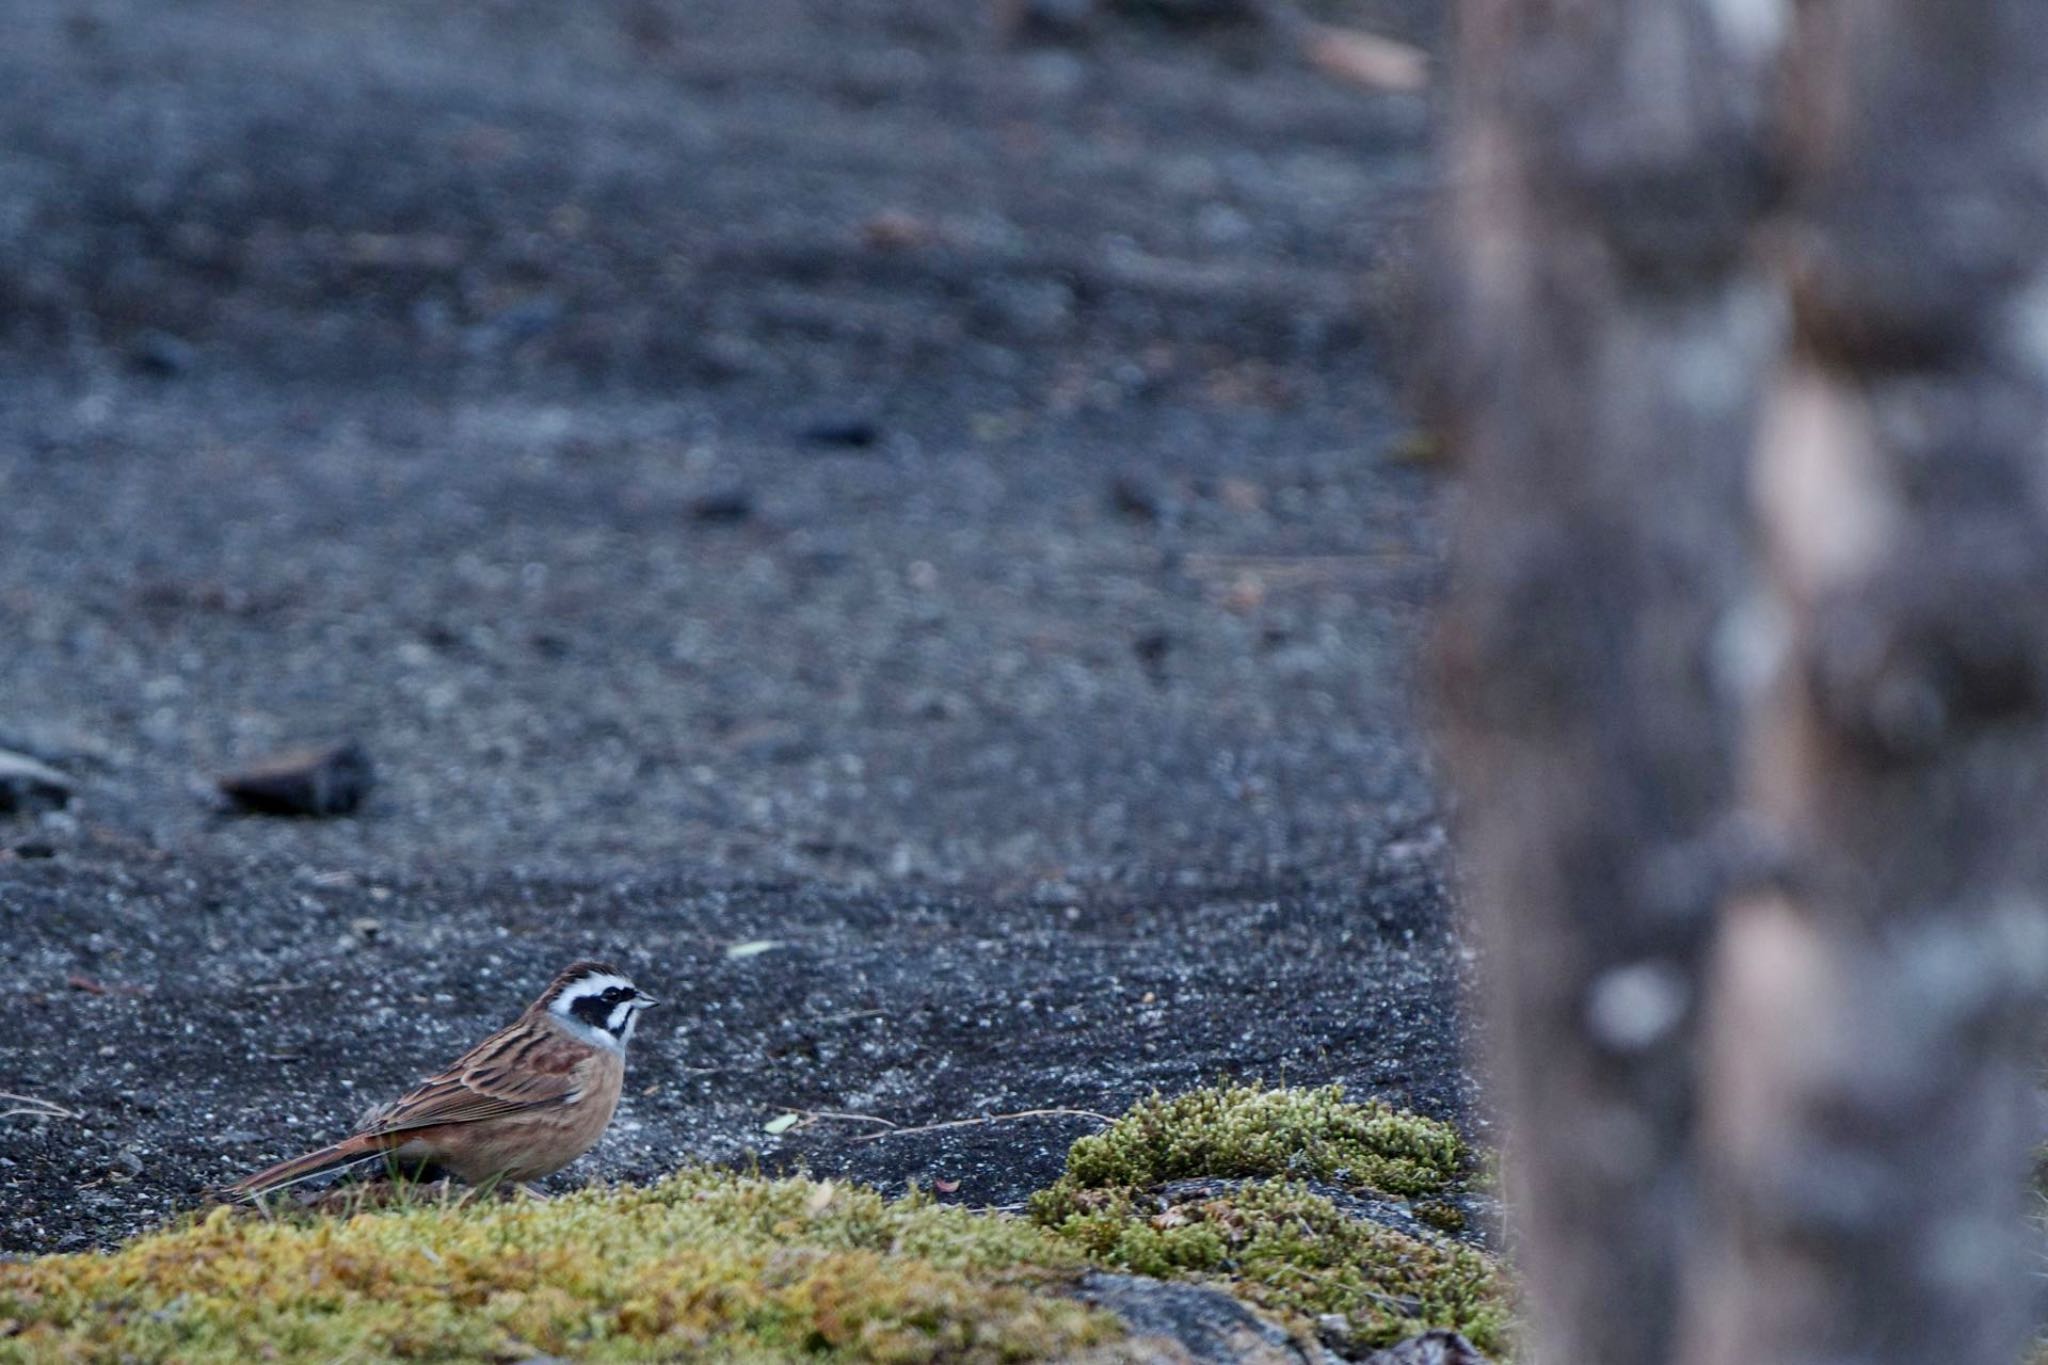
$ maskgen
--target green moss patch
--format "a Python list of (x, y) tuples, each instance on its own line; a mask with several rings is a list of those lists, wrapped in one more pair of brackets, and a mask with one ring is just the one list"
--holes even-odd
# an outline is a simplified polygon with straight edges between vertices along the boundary
[[(1448, 1126), (1376, 1104), (1346, 1102), (1337, 1088), (1297, 1091), (1226, 1087), (1142, 1103), (1102, 1133), (1074, 1144), (1062, 1179), (1034, 1200), (1029, 1220), (938, 1205), (922, 1195), (892, 1201), (863, 1187), (690, 1169), (647, 1188), (591, 1189), (545, 1203), (407, 1192), (385, 1208), (359, 1193), (335, 1196), (335, 1212), (279, 1215), (227, 1208), (104, 1254), (54, 1256), (0, 1266), (0, 1362), (101, 1359), (190, 1361), (576, 1358), (582, 1360), (1001, 1362), (1125, 1359), (1120, 1324), (1070, 1297), (1083, 1271), (1099, 1265), (1153, 1276), (1206, 1278), (1302, 1326), (1321, 1314), (1344, 1315), (1347, 1341), (1373, 1347), (1431, 1326), (1453, 1326), (1495, 1352), (1505, 1339), (1509, 1292), (1493, 1259), (1450, 1241), (1422, 1240), (1350, 1216), (1300, 1182), (1309, 1179), (1429, 1202), (1458, 1195), (1472, 1162)], [(1176, 1180), (1244, 1182), (1168, 1200), (1156, 1188)]]
[(1196, 1274), (1227, 1277), (1230, 1288), (1243, 1299), (1284, 1318), (1307, 1320), (1338, 1313), (1348, 1320), (1347, 1338), (1365, 1346), (1384, 1346), (1436, 1326), (1459, 1329), (1484, 1351), (1499, 1352), (1505, 1344), (1510, 1300), (1504, 1278), (1490, 1256), (1454, 1243), (1426, 1243), (1374, 1223), (1349, 1217), (1328, 1200), (1282, 1178), (1247, 1185), (1222, 1197), (1167, 1204), (1123, 1191), (1089, 1191), (1054, 1229), (1099, 1262), (1160, 1279)]
[(552, 1354), (592, 1360), (670, 1359), (682, 1354), (728, 1360), (1002, 1361), (1067, 1359), (1120, 1334), (1113, 1319), (1063, 1297), (1081, 1264), (1076, 1250), (1028, 1224), (844, 1186), (691, 1170), (646, 1189), (591, 1190), (542, 1204), (483, 1201), (419, 1204), (349, 1217), (274, 1221), (221, 1209), (188, 1228), (143, 1237), (114, 1254), (57, 1256), (0, 1267), (0, 1360), (510, 1359)]
[[(1381, 1346), (1431, 1327), (1454, 1327), (1490, 1353), (1505, 1349), (1512, 1295), (1506, 1276), (1491, 1256), (1453, 1242), (1424, 1241), (1347, 1214), (1300, 1183), (1311, 1178), (1371, 1194), (1417, 1197), (1416, 1211), (1428, 1221), (1449, 1221), (1458, 1211), (1437, 1198), (1458, 1193), (1475, 1163), (1449, 1126), (1374, 1102), (1347, 1102), (1338, 1086), (1303, 1091), (1227, 1086), (1141, 1103), (1103, 1133), (1075, 1142), (1061, 1180), (1032, 1200), (1031, 1218), (1102, 1264), (1152, 1276), (1223, 1276), (1241, 1298), (1300, 1323), (1333, 1313), (1348, 1319), (1347, 1338), (1362, 1346)], [(1226, 1193), (1166, 1200), (1152, 1191), (1179, 1180), (1249, 1180)]]
[(1154, 1097), (1135, 1106), (1107, 1130), (1074, 1143), (1063, 1178), (1038, 1201), (1055, 1206), (1069, 1190), (1149, 1186), (1176, 1179), (1281, 1176), (1318, 1179), (1399, 1196), (1437, 1195), (1454, 1189), (1470, 1164), (1464, 1145), (1451, 1126), (1373, 1101), (1346, 1101), (1341, 1087), (1269, 1090), (1250, 1085), (1218, 1086), (1171, 1098)]

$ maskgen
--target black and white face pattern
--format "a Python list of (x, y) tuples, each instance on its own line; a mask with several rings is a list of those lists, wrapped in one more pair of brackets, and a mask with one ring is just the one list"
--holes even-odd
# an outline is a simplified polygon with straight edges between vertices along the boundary
[(653, 999), (641, 992), (625, 977), (609, 970), (593, 970), (565, 984), (549, 1003), (549, 1009), (592, 1042), (620, 1048), (631, 1038), (639, 1011), (655, 1004)]

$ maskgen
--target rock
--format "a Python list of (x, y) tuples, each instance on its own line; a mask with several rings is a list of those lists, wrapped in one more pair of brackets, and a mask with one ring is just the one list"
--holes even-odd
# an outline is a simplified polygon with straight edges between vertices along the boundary
[(104, 738), (55, 723), (15, 720), (0, 729), (0, 751), (10, 751), (64, 770), (113, 766), (117, 760), (116, 751)]
[(735, 487), (715, 490), (701, 494), (690, 500), (688, 513), (695, 521), (708, 524), (736, 524), (746, 521), (753, 515), (754, 505), (752, 494), (746, 488)]
[[(1284, 1329), (1262, 1317), (1224, 1291), (1195, 1284), (1167, 1282), (1137, 1276), (1097, 1272), (1084, 1276), (1076, 1297), (1119, 1316), (1134, 1336), (1163, 1338), (1177, 1346), (1192, 1365), (1303, 1365), (1313, 1359)], [(1393, 1365), (1425, 1365), (1426, 1356), (1397, 1362)]]
[(870, 418), (858, 416), (839, 416), (822, 418), (807, 425), (800, 433), (803, 439), (814, 444), (860, 449), (866, 449), (876, 444), (881, 435), (879, 424)]
[(1072, 39), (1084, 35), (1095, 20), (1098, 8), (1097, 0), (999, 0), (996, 10), (996, 29), (1006, 40), (1016, 42)]
[(1265, 22), (1268, 16), (1263, 0), (999, 0), (994, 9), (997, 33), (1014, 42), (1071, 40), (1085, 36), (1101, 16), (1110, 15), (1143, 23), (1180, 27), (1247, 26)]
[(71, 780), (63, 773), (26, 755), (9, 750), (0, 750), (0, 815), (33, 814), (62, 808), (69, 804), (74, 789)]
[(354, 812), (373, 784), (373, 773), (369, 757), (360, 744), (352, 740), (334, 746), (300, 749), (276, 755), (241, 771), (216, 779), (221, 792), (242, 808), (256, 813), (301, 816), (326, 816)]
[(132, 371), (155, 378), (166, 379), (182, 375), (193, 368), (197, 354), (190, 343), (175, 335), (151, 328), (137, 334), (127, 348), (126, 361)]
[(1112, 481), (1109, 490), (1109, 504), (1119, 514), (1133, 521), (1158, 522), (1164, 518), (1166, 498), (1154, 483), (1136, 475), (1125, 473), (1117, 475)]
[(1489, 1365), (1487, 1359), (1461, 1334), (1444, 1329), (1436, 1329), (1364, 1357), (1363, 1365)]
[(1256, 25), (1265, 22), (1267, 15), (1261, 0), (1111, 0), (1105, 8), (1120, 15), (1143, 21), (1178, 26)]
[(1172, 637), (1165, 630), (1152, 630), (1140, 634), (1132, 643), (1133, 653), (1148, 676), (1156, 683), (1165, 679), (1165, 664), (1172, 647)]

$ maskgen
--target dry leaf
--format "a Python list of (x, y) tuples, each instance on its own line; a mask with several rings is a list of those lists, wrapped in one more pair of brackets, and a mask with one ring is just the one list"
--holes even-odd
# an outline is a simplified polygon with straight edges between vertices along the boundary
[(862, 236), (868, 246), (884, 250), (913, 248), (928, 244), (934, 236), (931, 224), (916, 215), (902, 209), (887, 209), (873, 215), (862, 225)]
[(1385, 92), (1415, 92), (1425, 89), (1429, 82), (1428, 58), (1421, 49), (1390, 39), (1352, 29), (1317, 24), (1308, 32), (1303, 43), (1305, 58), (1323, 73), (1360, 88)]

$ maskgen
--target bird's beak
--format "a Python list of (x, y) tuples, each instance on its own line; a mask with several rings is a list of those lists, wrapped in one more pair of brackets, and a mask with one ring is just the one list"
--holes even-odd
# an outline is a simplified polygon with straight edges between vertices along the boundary
[(642, 1009), (648, 1008), (658, 1005), (659, 1001), (644, 993), (636, 993), (635, 1004), (637, 1008)]

